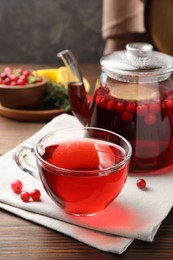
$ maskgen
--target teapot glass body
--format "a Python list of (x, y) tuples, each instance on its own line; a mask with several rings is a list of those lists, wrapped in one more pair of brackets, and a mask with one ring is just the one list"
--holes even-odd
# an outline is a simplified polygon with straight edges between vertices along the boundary
[(145, 83), (126, 83), (115, 80), (104, 74), (104, 80), (100, 82), (100, 86), (96, 88), (93, 100), (91, 117), (89, 122), (89, 126), (95, 126), (108, 129), (124, 136), (131, 144), (133, 148), (133, 152), (130, 170), (132, 172), (148, 172), (159, 171), (173, 164), (173, 79), (172, 75), (166, 80), (161, 82)]
[(72, 111), (84, 125), (108, 129), (125, 137), (132, 144), (133, 152), (131, 162), (130, 171), (136, 173), (149, 173), (164, 172), (165, 168), (172, 167), (173, 163), (173, 64), (173, 57), (163, 53), (152, 50), (152, 45), (144, 43), (131, 43), (126, 46), (126, 50), (122, 51), (118, 51), (102, 57), (100, 61), (101, 69), (101, 74), (96, 86), (92, 101), (87, 99), (87, 94), (82, 79), (78, 64), (74, 56), (70, 51), (66, 50), (58, 54), (58, 57), (62, 58), (69, 74), (69, 82), (68, 86), (69, 92), (69, 97)]

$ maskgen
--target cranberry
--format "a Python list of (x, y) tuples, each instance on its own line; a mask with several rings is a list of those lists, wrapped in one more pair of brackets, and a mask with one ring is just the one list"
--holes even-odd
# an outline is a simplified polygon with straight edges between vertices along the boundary
[(22, 74), (23, 75), (27, 77), (33, 74), (32, 73), (32, 72), (28, 70), (24, 70)]
[(39, 201), (41, 196), (41, 192), (37, 189), (35, 189), (30, 192), (30, 197), (35, 201)]
[(107, 98), (104, 96), (96, 96), (96, 99), (95, 100), (97, 105), (98, 105), (103, 108), (106, 108)]
[(24, 79), (20, 79), (20, 77), (16, 83), (17, 85), (22, 86), (26, 85), (26, 80)]
[(100, 86), (102, 87), (99, 87), (96, 91), (97, 96), (98, 95), (102, 95), (102, 96), (108, 93), (109, 91), (110, 90), (106, 87)]
[(7, 74), (4, 72), (3, 71), (0, 75), (2, 80), (5, 80), (3, 79), (7, 78)]
[(148, 106), (145, 104), (141, 104), (137, 106), (137, 114), (140, 116), (145, 116), (147, 114), (148, 110)]
[(130, 112), (135, 112), (136, 110), (136, 104), (134, 103), (129, 103), (128, 105), (127, 103), (126, 110)]
[(132, 113), (127, 111), (125, 111), (124, 113), (123, 111), (121, 118), (122, 116), (122, 120), (127, 122), (132, 120)]
[(116, 105), (116, 103), (112, 100), (110, 100), (108, 101), (106, 106), (108, 110), (114, 110)]
[(19, 77), (13, 74), (11, 75), (10, 76), (11, 81), (13, 81), (13, 82), (18, 80), (19, 78)]
[(22, 80), (28, 81), (27, 80), (27, 76), (23, 75), (20, 75), (19, 79)]
[(13, 71), (11, 67), (6, 67), (4, 70), (4, 71), (9, 77), (13, 72)]
[(150, 104), (149, 109), (150, 112), (153, 113), (158, 113), (160, 110), (160, 104), (156, 103), (154, 104)]
[(144, 118), (144, 122), (148, 125), (152, 125), (156, 123), (157, 119), (156, 115), (151, 113), (148, 113)]
[(11, 187), (14, 192), (18, 194), (21, 193), (23, 186), (22, 182), (18, 180), (14, 180), (11, 184)]
[(146, 181), (143, 179), (138, 179), (136, 185), (137, 183), (137, 186), (138, 188), (143, 190), (144, 189), (146, 188)]
[(30, 198), (30, 196), (29, 192), (25, 191), (22, 191), (20, 195), (21, 200), (24, 202), (28, 202)]
[(126, 108), (125, 104), (121, 102), (118, 102), (116, 105), (116, 111), (120, 113), (124, 112)]
[(5, 78), (3, 82), (3, 84), (8, 85), (12, 84), (11, 83), (11, 82), (10, 78)]
[(95, 97), (95, 102), (98, 106), (100, 102), (102, 96), (98, 95)]

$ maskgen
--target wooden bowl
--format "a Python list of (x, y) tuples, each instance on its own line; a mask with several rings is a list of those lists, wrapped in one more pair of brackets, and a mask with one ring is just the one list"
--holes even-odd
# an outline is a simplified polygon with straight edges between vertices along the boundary
[(5, 107), (19, 109), (33, 109), (37, 108), (45, 93), (48, 86), (48, 81), (47, 79), (42, 77), (42, 81), (34, 84), (30, 84), (23, 86), (16, 86), (0, 85), (0, 103)]

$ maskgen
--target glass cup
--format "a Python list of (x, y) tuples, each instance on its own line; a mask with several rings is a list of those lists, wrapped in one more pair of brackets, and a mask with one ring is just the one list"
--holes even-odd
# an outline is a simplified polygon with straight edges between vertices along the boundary
[[(15, 153), (15, 161), (23, 171), (27, 172), (41, 181), (44, 188), (50, 197), (67, 213), (78, 216), (82, 216), (93, 215), (104, 209), (118, 196), (124, 185), (128, 174), (129, 164), (132, 152), (131, 144), (126, 139), (119, 135), (110, 131), (98, 128), (90, 127), (82, 127), (80, 128), (70, 128), (55, 131), (46, 135), (35, 144), (31, 143), (24, 143), (18, 147)], [(36, 168), (33, 162), (29, 159), (34, 157), (36, 164)]]

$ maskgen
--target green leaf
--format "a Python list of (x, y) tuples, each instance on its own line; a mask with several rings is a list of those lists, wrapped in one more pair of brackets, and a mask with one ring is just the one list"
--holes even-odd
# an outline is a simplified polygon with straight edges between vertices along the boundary
[(20, 76), (20, 72), (16, 69), (13, 69), (13, 74), (18, 77)]
[(37, 81), (37, 77), (33, 76), (29, 76), (28, 79), (28, 83), (31, 84), (35, 83)]
[(46, 109), (64, 109), (65, 111), (69, 111), (70, 107), (68, 94), (68, 90), (66, 89), (62, 83), (57, 83), (49, 82), (48, 88), (46, 93), (43, 99), (40, 104), (39, 109), (43, 110)]

